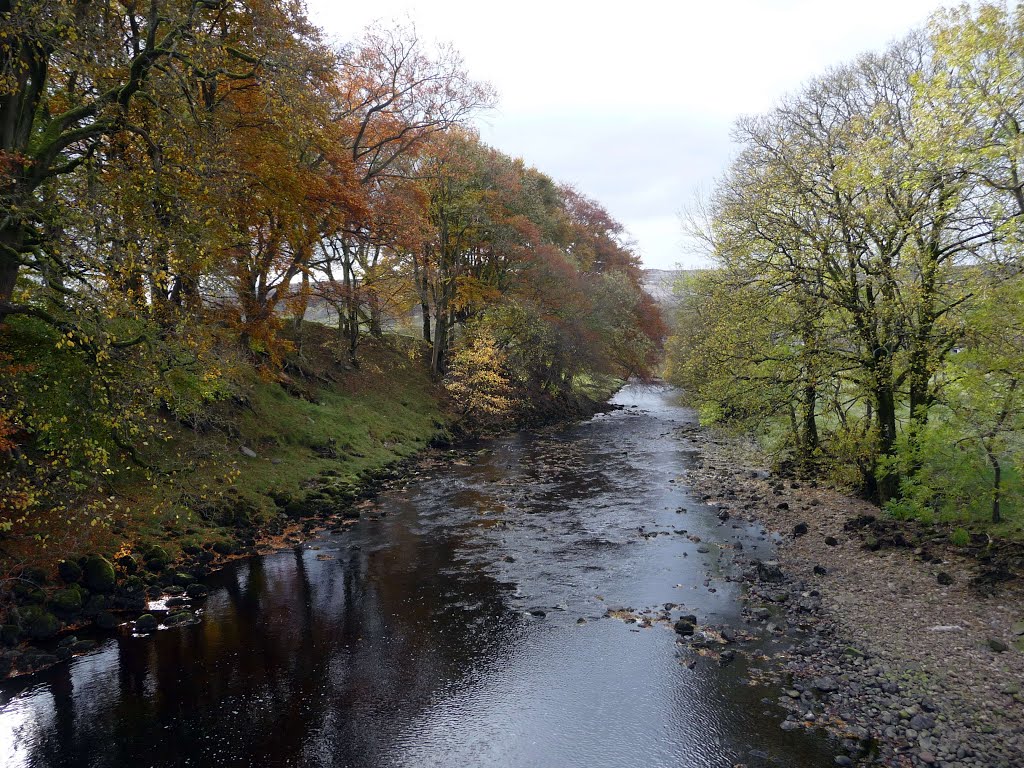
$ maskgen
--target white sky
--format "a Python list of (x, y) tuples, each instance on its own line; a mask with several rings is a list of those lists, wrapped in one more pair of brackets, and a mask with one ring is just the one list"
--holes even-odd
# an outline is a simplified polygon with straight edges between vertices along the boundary
[(499, 108), (482, 119), (481, 134), (486, 142), (598, 200), (629, 230), (647, 267), (658, 268), (699, 265), (701, 257), (684, 243), (679, 215), (699, 191), (707, 192), (726, 168), (733, 152), (728, 133), (736, 116), (763, 111), (810, 78), (865, 51), (875, 50), (923, 23), (943, 2), (934, 0), (686, 0), (611, 4), (603, 0), (521, 0), (515, 3), (453, 0), (372, 0), (366, 3), (340, 3), (335, 0), (307, 0), (310, 16), (333, 40), (348, 41), (373, 20), (411, 19), (424, 39), (452, 42), (462, 53), (470, 76), (493, 83), (500, 96)]

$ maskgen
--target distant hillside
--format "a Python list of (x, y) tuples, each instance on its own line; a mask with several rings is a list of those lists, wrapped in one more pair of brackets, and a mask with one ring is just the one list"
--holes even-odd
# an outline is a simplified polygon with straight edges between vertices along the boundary
[(685, 276), (695, 274), (698, 270), (681, 270), (647, 269), (643, 271), (643, 284), (645, 289), (655, 300), (663, 308), (672, 307), (676, 302), (673, 291), (675, 283)]

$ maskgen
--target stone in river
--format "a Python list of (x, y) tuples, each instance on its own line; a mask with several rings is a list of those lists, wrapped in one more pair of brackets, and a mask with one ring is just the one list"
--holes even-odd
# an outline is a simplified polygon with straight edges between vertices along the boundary
[(692, 636), (695, 632), (695, 628), (694, 624), (684, 620), (683, 618), (675, 622), (674, 629), (676, 633), (682, 636)]

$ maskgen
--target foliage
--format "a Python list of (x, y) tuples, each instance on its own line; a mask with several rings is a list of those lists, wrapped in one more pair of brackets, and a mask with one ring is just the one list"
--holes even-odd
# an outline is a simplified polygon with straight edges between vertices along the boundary
[[(640, 287), (639, 263), (621, 227), (599, 204), (480, 142), (470, 121), (496, 102), (492, 87), (470, 77), (452, 46), (426, 44), (411, 27), (371, 27), (339, 47), (329, 45), (298, 2), (159, 0), (145, 4), (104, 4), (49, 0), (0, 1), (0, 537), (0, 549), (28, 543), (73, 550), (86, 530), (115, 532), (139, 517), (176, 526), (209, 501), (217, 485), (248, 483), (236, 466), (239, 435), (250, 435), (283, 454), (280, 475), (297, 488), (314, 455), (347, 453), (358, 472), (396, 456), (394, 445), (431, 431), (436, 414), (406, 413), (382, 392), (349, 397), (337, 381), (343, 367), (354, 382), (382, 358), (385, 330), (398, 327), (418, 308), (435, 384), (445, 380), (466, 419), (498, 419), (536, 396), (565, 397), (580, 376), (650, 374), (664, 333), (656, 309)], [(335, 334), (307, 322), (314, 315), (337, 325)], [(408, 351), (421, 364), (423, 348)]]
[(816, 79), (763, 115), (739, 119), (733, 132), (741, 151), (703, 208), (695, 212), (693, 229), (715, 255), (718, 268), (680, 288), (682, 305), (670, 346), (669, 376), (684, 387), (706, 420), (727, 422), (779, 438), (774, 448), (799, 467), (847, 479), (896, 515), (939, 518), (984, 516), (1000, 523), (1004, 500), (1019, 505), (1021, 402), (1018, 383), (1022, 370), (1020, 221), (1024, 213), (1024, 191), (1018, 171), (1024, 149), (1019, 128), (1024, 109), (1024, 25), (1021, 11), (990, 4), (938, 13), (927, 30), (912, 33), (881, 53), (863, 56)]

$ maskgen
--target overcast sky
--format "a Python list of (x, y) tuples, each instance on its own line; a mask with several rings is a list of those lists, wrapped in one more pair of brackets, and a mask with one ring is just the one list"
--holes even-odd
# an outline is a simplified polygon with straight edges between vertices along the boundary
[(423, 39), (452, 42), (462, 52), (470, 75), (493, 84), (501, 97), (498, 109), (482, 118), (481, 135), (486, 142), (597, 199), (629, 230), (647, 267), (697, 266), (701, 258), (683, 243), (679, 214), (700, 190), (708, 191), (731, 159), (730, 126), (738, 115), (763, 111), (810, 78), (865, 51), (876, 50), (927, 20), (943, 0), (688, 0), (622, 3), (520, 0), (516, 3), (465, 2), (458, 0), (373, 0), (360, 4), (323, 0), (307, 0), (311, 18), (334, 39), (344, 43), (373, 21), (412, 20)]

